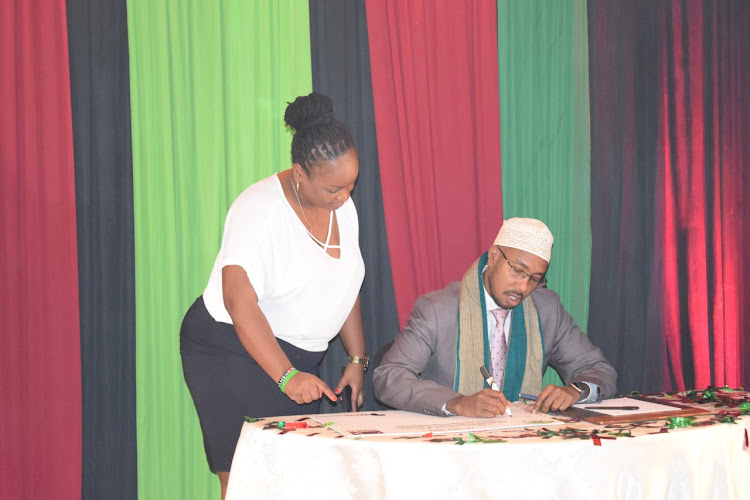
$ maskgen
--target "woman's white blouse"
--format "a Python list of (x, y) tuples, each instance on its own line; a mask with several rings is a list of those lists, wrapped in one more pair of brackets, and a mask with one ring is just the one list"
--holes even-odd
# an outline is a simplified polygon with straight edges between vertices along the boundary
[(364, 277), (364, 263), (359, 249), (357, 212), (351, 198), (336, 211), (340, 237), (340, 259), (332, 257), (313, 241), (285, 197), (278, 178), (275, 174), (250, 186), (242, 192), (231, 206), (226, 218), (221, 247), (214, 264), (203, 298), (209, 312), (215, 320), (231, 324), (232, 320), (224, 305), (222, 289), (222, 267), (229, 265), (239, 265), (245, 270), (258, 297), (259, 306), (267, 319), (275, 336), (307, 351), (322, 351), (327, 349), (329, 341), (337, 335), (352, 309), (360, 290)]

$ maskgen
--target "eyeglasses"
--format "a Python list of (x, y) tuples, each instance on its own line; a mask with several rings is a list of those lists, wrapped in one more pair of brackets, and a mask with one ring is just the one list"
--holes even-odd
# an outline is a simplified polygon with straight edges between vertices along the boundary
[(508, 259), (500, 247), (498, 245), (498, 249), (507, 263), (509, 267), (509, 274), (513, 279), (518, 280), (522, 280), (527, 278), (538, 287), (543, 287), (546, 285), (547, 281), (545, 277), (539, 278), (531, 275), (527, 273), (521, 269), (513, 265)]

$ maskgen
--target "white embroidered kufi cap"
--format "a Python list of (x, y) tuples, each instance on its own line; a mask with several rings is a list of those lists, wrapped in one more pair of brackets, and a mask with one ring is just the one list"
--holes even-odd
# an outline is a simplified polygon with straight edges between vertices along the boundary
[(554, 239), (547, 226), (542, 222), (536, 219), (526, 218), (512, 218), (504, 221), (494, 242), (495, 245), (516, 248), (533, 254), (543, 259), (549, 263)]

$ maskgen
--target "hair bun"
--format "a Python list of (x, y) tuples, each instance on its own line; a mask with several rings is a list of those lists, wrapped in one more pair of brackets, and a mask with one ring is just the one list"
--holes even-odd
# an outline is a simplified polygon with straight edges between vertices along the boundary
[(293, 102), (288, 104), (285, 112), (284, 119), (285, 123), (291, 128), (296, 131), (305, 129), (309, 129), (332, 122), (334, 120), (333, 105), (331, 99), (327, 96), (313, 91), (311, 94), (297, 97)]

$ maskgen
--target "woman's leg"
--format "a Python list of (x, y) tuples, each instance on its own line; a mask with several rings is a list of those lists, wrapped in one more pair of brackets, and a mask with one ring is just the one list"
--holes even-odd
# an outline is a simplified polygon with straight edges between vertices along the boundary
[[(260, 417), (320, 413), (320, 400), (299, 406), (279, 390), (277, 382), (271, 379), (249, 355), (242, 345), (232, 325), (217, 322), (211, 318), (200, 297), (187, 313), (182, 325), (180, 339), (180, 349), (185, 380), (196, 407), (203, 434), (205, 450), (210, 469), (218, 474), (224, 492), (226, 487), (233, 456), (245, 417)], [(280, 345), (293, 365), (300, 370), (319, 375), (319, 364), (325, 352), (307, 352), (279, 339)]]
[(218, 477), (219, 477), (221, 488), (221, 500), (224, 500), (226, 495), (227, 488), (229, 476), (229, 472), (217, 472)]

